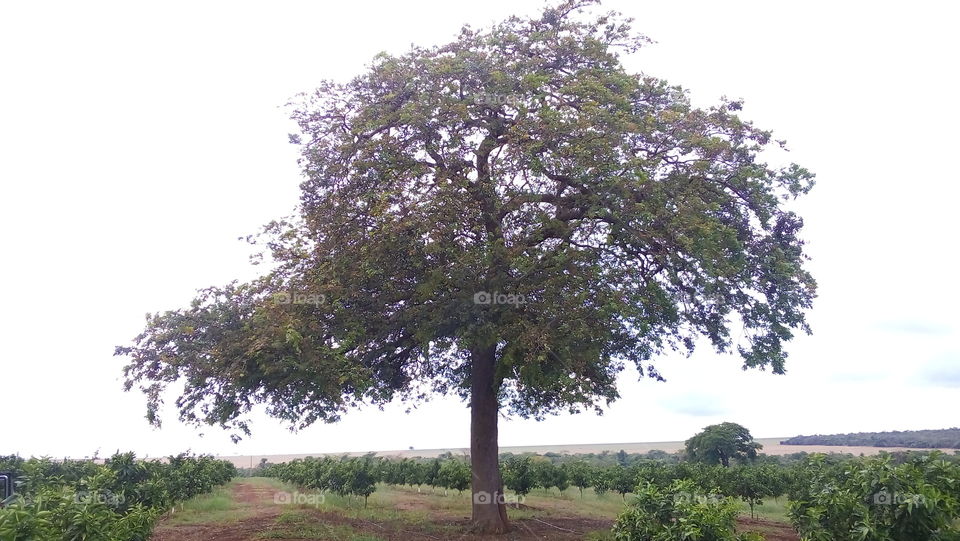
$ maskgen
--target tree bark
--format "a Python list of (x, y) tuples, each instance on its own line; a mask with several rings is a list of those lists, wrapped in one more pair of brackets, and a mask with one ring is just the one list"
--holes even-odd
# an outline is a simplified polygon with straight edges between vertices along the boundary
[(479, 533), (502, 534), (509, 530), (498, 458), (498, 412), (499, 408), (495, 378), (496, 345), (475, 348), (471, 352), (471, 420), (472, 518), (473, 530)]

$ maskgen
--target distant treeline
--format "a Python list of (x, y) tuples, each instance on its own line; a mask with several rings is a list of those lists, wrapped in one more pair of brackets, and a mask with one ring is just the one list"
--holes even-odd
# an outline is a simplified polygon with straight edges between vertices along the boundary
[[(650, 462), (660, 462), (668, 464), (676, 464), (689, 461), (682, 450), (669, 453), (659, 450), (654, 450), (643, 453), (627, 453), (624, 449), (617, 452), (603, 451), (599, 453), (581, 453), (573, 454), (549, 452), (541, 454), (529, 452), (516, 454), (508, 452), (500, 454), (500, 460), (509, 460), (515, 457), (541, 457), (557, 465), (573, 463), (585, 463), (590, 466), (601, 467), (621, 466), (628, 467)], [(810, 455), (804, 451), (782, 455), (768, 455), (761, 452), (754, 463), (786, 466), (801, 462)], [(847, 453), (829, 453), (829, 461), (839, 461), (853, 459), (855, 455)], [(897, 453), (893, 453), (895, 461), (901, 460)], [(904, 456), (915, 454), (907, 451)]]
[[(619, 452), (603, 451), (599, 453), (579, 453), (575, 454), (548, 452), (543, 454), (530, 452), (516, 453), (505, 452), (499, 455), (501, 462), (507, 462), (519, 458), (528, 458), (551, 463), (558, 466), (568, 464), (580, 463), (597, 468), (607, 468), (616, 466), (633, 467), (654, 462), (670, 465), (675, 465), (688, 461), (682, 450), (671, 453), (655, 450), (643, 453), (628, 453), (621, 449)], [(812, 454), (805, 451), (780, 455), (768, 455), (761, 452), (753, 464), (781, 466), (789, 466), (804, 462)], [(923, 456), (930, 455), (931, 451), (918, 451), (896, 451), (888, 453), (892, 463), (901, 464)], [(442, 462), (457, 459), (468, 460), (468, 454), (445, 452), (434, 458), (416, 457), (402, 459), (420, 463)], [(239, 476), (263, 476), (263, 469), (274, 465), (263, 458), (254, 468), (238, 468)], [(856, 455), (849, 453), (830, 453), (824, 454), (824, 460), (830, 463), (838, 463), (855, 459)], [(401, 459), (393, 457), (379, 457), (372, 452), (359, 458), (397, 461)], [(960, 450), (956, 450), (953, 455), (940, 455), (944, 459), (960, 463)], [(346, 455), (340, 457), (330, 456), (346, 462), (350, 457)]]
[(782, 441), (782, 445), (818, 445), (851, 446), (896, 447), (923, 448), (941, 448), (960, 449), (960, 428), (948, 428), (950, 429), (906, 431), (874, 432), (824, 435), (798, 436)]
[(683, 458), (683, 451), (670, 453), (660, 450), (652, 450), (645, 453), (627, 453), (624, 449), (617, 452), (605, 451), (597, 453), (580, 453), (574, 454), (550, 452), (544, 453), (517, 453), (505, 452), (500, 454), (501, 460), (507, 460), (514, 456), (541, 456), (556, 464), (579, 461), (595, 466), (611, 466), (615, 465), (628, 466), (644, 461), (654, 460), (672, 463), (679, 463)]

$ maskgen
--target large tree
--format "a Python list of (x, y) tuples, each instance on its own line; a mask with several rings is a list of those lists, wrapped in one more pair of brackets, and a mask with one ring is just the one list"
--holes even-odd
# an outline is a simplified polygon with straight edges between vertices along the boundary
[(685, 443), (685, 451), (688, 459), (709, 464), (721, 464), (725, 467), (729, 466), (731, 460), (746, 462), (755, 460), (762, 445), (754, 440), (748, 429), (736, 423), (726, 422), (708, 426), (699, 433), (689, 439)]
[(746, 366), (784, 372), (784, 344), (797, 329), (808, 331), (803, 313), (814, 295), (814, 281), (804, 269), (800, 219), (783, 202), (810, 189), (813, 175), (796, 165), (773, 169), (758, 156), (763, 149), (781, 143), (736, 115), (740, 102), (727, 100), (707, 109), (692, 107), (684, 90), (656, 78), (626, 72), (619, 57), (645, 43), (618, 14), (588, 15), (589, 0), (568, 0), (531, 19), (512, 18), (483, 31), (465, 27), (449, 45), (377, 57), (363, 74), (346, 83), (328, 82), (293, 106), (305, 178), (297, 216), (267, 225), (261, 240), (273, 264), (259, 280), (203, 290), (191, 307), (149, 317), (145, 331), (117, 354), (129, 356), (125, 387), (138, 386), (148, 396), (148, 418), (156, 424), (165, 386), (179, 381), (184, 387), (175, 404), (183, 421), (219, 425), (249, 434), (249, 410), (264, 403), (268, 413), (299, 428), (317, 421), (334, 422), (350, 407), (453, 393), (468, 401), (471, 412), (473, 519), (478, 530), (500, 532), (508, 529), (498, 464), (497, 425), (500, 414), (539, 418), (558, 411), (598, 410), (618, 396), (614, 379), (628, 362), (650, 377), (662, 379), (650, 361), (668, 349), (691, 351), (702, 336), (720, 351), (736, 348)]

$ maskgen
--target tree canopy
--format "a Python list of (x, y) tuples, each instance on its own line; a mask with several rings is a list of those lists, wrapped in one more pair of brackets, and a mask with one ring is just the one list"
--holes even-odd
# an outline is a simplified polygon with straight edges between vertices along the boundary
[(732, 459), (742, 462), (752, 461), (757, 458), (762, 445), (754, 441), (749, 431), (740, 424), (729, 422), (725, 422), (720, 424), (707, 426), (700, 432), (685, 442), (685, 448), (688, 458), (694, 461), (729, 466)]
[(347, 82), (328, 81), (296, 102), (291, 111), (301, 130), (290, 139), (301, 148), (304, 177), (297, 215), (268, 224), (257, 239), (272, 265), (258, 280), (204, 289), (190, 307), (149, 316), (144, 333), (116, 352), (131, 359), (125, 370), (127, 390), (137, 386), (148, 396), (148, 418), (156, 424), (165, 386), (179, 381), (185, 386), (175, 405), (183, 421), (219, 425), (249, 434), (248, 414), (257, 404), (296, 427), (338, 420), (350, 407), (457, 393), (472, 405), (473, 454), (490, 455), (476, 446), (491, 439), (495, 456), (497, 412), (537, 418), (560, 411), (598, 410), (618, 397), (615, 380), (628, 362), (649, 377), (662, 378), (652, 361), (667, 350), (691, 351), (702, 336), (718, 351), (737, 351), (746, 366), (785, 372), (785, 343), (798, 330), (809, 331), (803, 315), (814, 297), (815, 283), (803, 266), (802, 220), (783, 203), (811, 188), (813, 175), (800, 166), (771, 167), (759, 157), (764, 149), (784, 144), (737, 115), (742, 102), (725, 99), (706, 109), (692, 106), (685, 90), (651, 76), (627, 72), (620, 59), (646, 43), (619, 14), (588, 15), (591, 0), (567, 0), (530, 19), (512, 17), (485, 30), (464, 27), (454, 41), (438, 47), (414, 47), (404, 55), (379, 54), (362, 74)]

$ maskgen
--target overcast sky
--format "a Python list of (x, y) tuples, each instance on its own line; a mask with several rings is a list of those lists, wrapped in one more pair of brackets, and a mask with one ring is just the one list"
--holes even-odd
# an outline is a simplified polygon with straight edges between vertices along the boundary
[[(319, 425), (293, 435), (277, 422), (258, 415), (253, 437), (234, 446), (220, 429), (183, 427), (169, 409), (161, 431), (147, 426), (143, 396), (121, 391), (121, 360), (111, 353), (142, 330), (144, 313), (186, 306), (198, 288), (253, 276), (248, 246), (236, 239), (293, 210), (298, 194), (297, 149), (286, 141), (293, 127), (281, 106), (326, 78), (344, 80), (360, 72), (374, 54), (449, 42), (463, 23), (481, 27), (510, 15), (539, 12), (540, 1), (435, 1), (353, 2), (155, 2), (4, 2), (0, 10), (0, 227), (3, 237), (0, 268), (0, 453), (81, 456), (120, 449), (156, 456), (188, 449), (221, 455), (469, 446), (469, 411), (456, 400), (435, 400), (407, 416), (401, 407), (353, 412), (337, 425)], [(958, 8), (951, 2), (657, 2), (636, 0), (604, 4), (636, 18), (636, 28), (658, 42), (628, 59), (629, 67), (688, 87), (696, 104), (710, 105), (723, 95), (745, 99), (744, 116), (789, 142), (794, 160), (816, 172), (819, 185), (799, 205), (820, 295), (810, 316), (815, 334), (793, 341), (787, 376), (741, 371), (739, 359), (702, 350), (692, 357), (660, 358), (656, 365), (669, 381), (661, 384), (624, 373), (620, 399), (603, 417), (561, 415), (541, 422), (513, 420), (501, 423), (501, 445), (684, 440), (705, 425), (728, 420), (746, 425), (756, 437), (896, 429), (942, 428), (960, 425), (960, 295), (957, 288), (958, 116)]]

